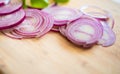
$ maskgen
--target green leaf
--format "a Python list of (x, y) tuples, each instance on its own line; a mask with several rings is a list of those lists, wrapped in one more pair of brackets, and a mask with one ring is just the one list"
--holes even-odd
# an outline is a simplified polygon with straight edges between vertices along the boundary
[(49, 3), (48, 4), (48, 0), (31, 0), (31, 7), (39, 8), (43, 8), (47, 7)]
[(69, 2), (69, 0), (53, 0), (57, 3), (65, 3)]

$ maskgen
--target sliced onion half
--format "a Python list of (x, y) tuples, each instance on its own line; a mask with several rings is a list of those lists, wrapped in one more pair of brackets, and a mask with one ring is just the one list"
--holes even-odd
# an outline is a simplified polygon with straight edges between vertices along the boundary
[(115, 34), (112, 30), (108, 25), (106, 22), (102, 21), (101, 22), (103, 26), (104, 31), (103, 29), (103, 35), (101, 39), (98, 41), (98, 45), (99, 44), (103, 46), (107, 46), (105, 47), (113, 45), (115, 43), (116, 39), (116, 38)]
[(22, 5), (22, 2), (18, 1), (11, 1), (10, 3), (1, 7), (0, 8), (0, 15), (3, 15), (10, 14), (17, 11), (21, 9)]
[(83, 14), (77, 10), (69, 8), (63, 7), (53, 6), (55, 7), (50, 7), (46, 9), (42, 10), (44, 11), (51, 14), (54, 18), (55, 20), (54, 24), (57, 25), (61, 25), (68, 24), (66, 23), (77, 19), (81, 17), (80, 16)]
[(8, 15), (6, 15), (0, 16), (0, 30), (7, 29), (18, 25), (23, 21), (25, 17), (25, 13), (23, 9), (20, 9), (20, 10), (14, 13), (12, 13)]
[(82, 16), (84, 17), (82, 17), (79, 19), (71, 23), (70, 24), (66, 29), (67, 29), (66, 34), (67, 38), (74, 43), (78, 45), (85, 45), (83, 46), (96, 43), (102, 36), (103, 32), (103, 29), (101, 23), (95, 19), (90, 17)]

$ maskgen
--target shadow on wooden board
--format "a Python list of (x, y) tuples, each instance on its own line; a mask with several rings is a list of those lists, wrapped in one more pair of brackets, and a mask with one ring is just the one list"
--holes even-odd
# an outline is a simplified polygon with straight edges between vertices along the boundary
[(1, 70), (0, 70), (0, 74), (6, 74)]

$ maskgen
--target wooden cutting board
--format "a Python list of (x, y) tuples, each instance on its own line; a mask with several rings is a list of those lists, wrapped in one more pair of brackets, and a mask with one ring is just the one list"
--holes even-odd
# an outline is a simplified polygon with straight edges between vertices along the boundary
[(5, 74), (120, 74), (120, 29), (120, 4), (115, 3), (110, 0), (69, 0), (71, 1), (67, 4), (65, 6), (78, 9), (83, 5), (87, 5), (87, 4), (91, 5), (95, 5), (105, 9), (111, 12), (113, 15), (115, 19), (115, 25), (114, 29), (113, 29), (116, 34), (117, 38), (116, 42), (113, 46), (107, 47), (102, 47), (98, 45), (97, 45), (90, 49), (85, 49), (78, 47), (74, 45), (61, 35), (59, 33), (55, 32), (50, 32), (44, 36), (38, 39), (26, 39), (20, 40), (12, 39), (7, 37), (2, 34), (0, 34), (0, 71), (4, 72), (2, 73)]

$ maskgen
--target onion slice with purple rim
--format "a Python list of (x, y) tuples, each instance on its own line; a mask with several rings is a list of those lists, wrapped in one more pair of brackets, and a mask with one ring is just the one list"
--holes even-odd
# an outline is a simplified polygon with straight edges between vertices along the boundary
[(24, 21), (18, 26), (15, 28), (16, 32), (21, 35), (25, 36), (29, 36), (32, 35), (36, 36), (36, 32), (37, 33), (40, 31), (39, 28), (43, 22), (42, 23), (43, 19), (40, 13), (39, 14), (39, 10), (35, 9), (27, 9), (25, 10), (26, 14), (26, 17)]
[(66, 35), (69, 40), (78, 45), (85, 45), (83, 46), (96, 43), (99, 39), (101, 39), (103, 32), (103, 28), (100, 22), (97, 20), (91, 17), (83, 16), (81, 18), (69, 24), (66, 29)]
[(8, 15), (6, 15), (0, 16), (0, 30), (7, 29), (8, 29), (15, 26), (19, 25), (24, 19), (25, 17), (25, 13), (23, 9), (20, 9), (19, 11), (12, 13)]
[(112, 29), (114, 26), (114, 20), (112, 15), (107, 11), (96, 6), (88, 5), (82, 7), (81, 6), (80, 11), (84, 13), (83, 14), (96, 18), (100, 20), (105, 21), (108, 23), (110, 24), (108, 24)]
[(109, 46), (113, 45), (115, 42), (116, 38), (115, 34), (112, 30), (107, 24), (106, 22), (102, 21), (101, 22), (102, 26), (103, 24), (103, 30), (104, 28), (103, 33), (103, 34), (102, 38), (98, 41), (98, 45), (99, 44), (106, 47)]
[(42, 10), (44, 11), (51, 14), (55, 20), (54, 24), (57, 25), (63, 25), (68, 23), (66, 22), (70, 22), (79, 18), (80, 18), (81, 15), (82, 17), (82, 13), (75, 9), (63, 7), (55, 6), (54, 7), (50, 7)]
[(10, 14), (19, 10), (22, 8), (22, 2), (18, 1), (11, 1), (10, 3), (1, 7), (0, 8), (0, 15), (5, 15)]

